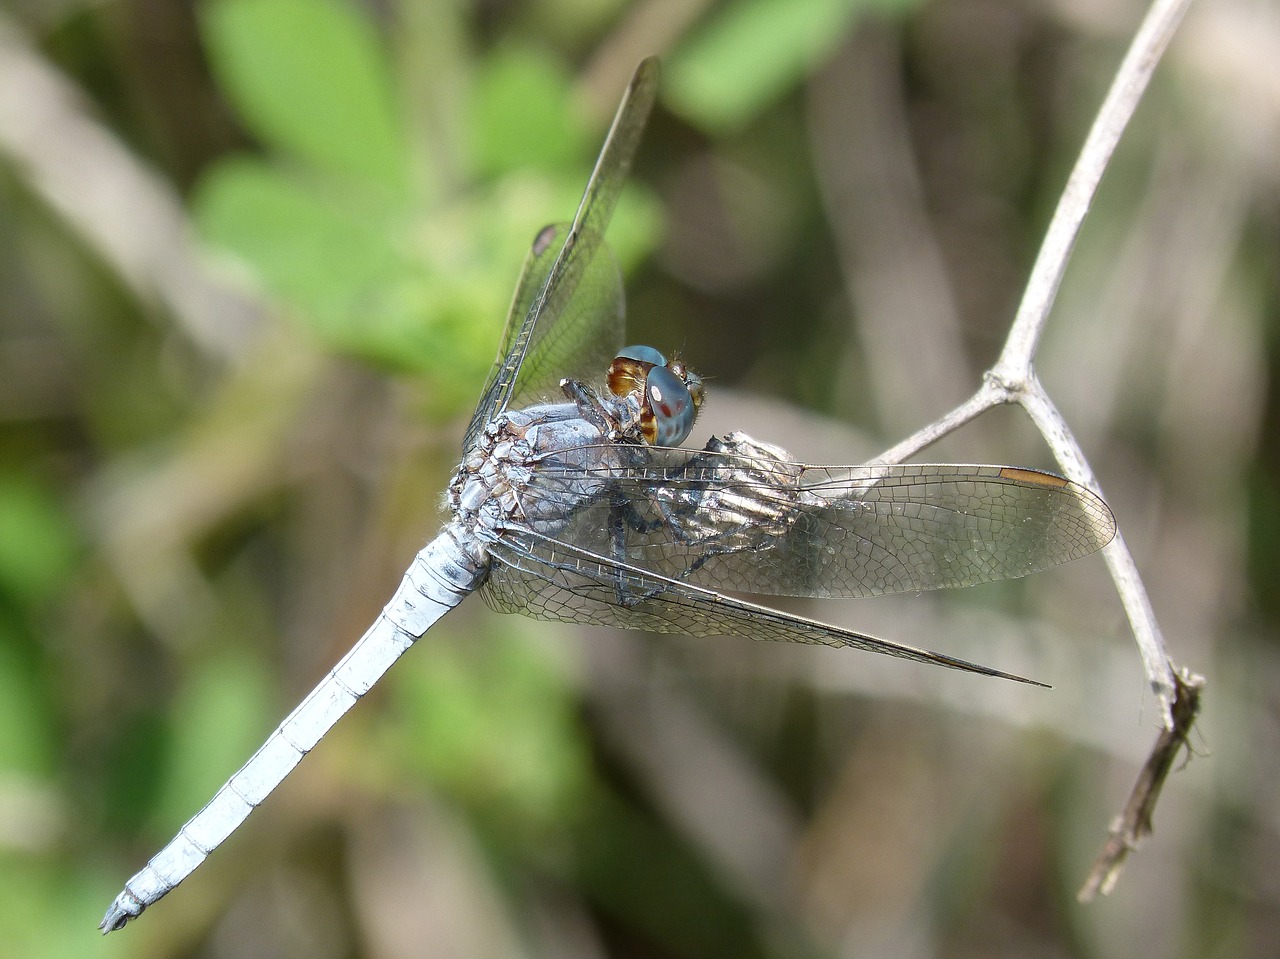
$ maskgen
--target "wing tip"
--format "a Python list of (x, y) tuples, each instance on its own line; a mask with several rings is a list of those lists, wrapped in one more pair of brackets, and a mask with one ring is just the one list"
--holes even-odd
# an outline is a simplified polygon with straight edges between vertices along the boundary
[[(916, 657), (910, 657), (924, 662), (929, 665), (937, 665), (989, 677), (1008, 680), (1045, 689), (1052, 689), (1052, 685), (1020, 675), (934, 651), (922, 650), (911, 650), (923, 655)], [(881, 640), (878, 642), (901, 649), (911, 649)], [(875, 650), (886, 652), (893, 654), (890, 650)]]
[(982, 666), (977, 669), (981, 674), (995, 678), (1003, 679), (1044, 689), (1054, 689), (1052, 685), (1044, 682), (1017, 674)]

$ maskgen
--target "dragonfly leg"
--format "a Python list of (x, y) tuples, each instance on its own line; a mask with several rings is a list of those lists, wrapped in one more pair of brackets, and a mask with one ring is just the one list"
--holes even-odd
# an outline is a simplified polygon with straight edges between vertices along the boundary
[[(642, 515), (632, 500), (622, 495), (611, 496), (609, 536), (612, 558), (620, 565), (614, 576), (615, 603), (624, 608), (634, 607), (661, 594), (663, 586), (638, 592), (627, 581), (622, 566), (629, 563), (628, 540), (633, 535), (645, 536), (664, 529), (673, 542), (690, 547), (693, 558), (683, 570), (668, 570), (668, 575), (679, 581), (688, 581), (713, 559), (747, 550), (768, 551), (776, 546), (787, 527), (764, 523), (751, 527), (750, 541), (744, 541), (742, 527), (726, 530), (713, 528), (702, 521), (707, 489), (677, 482), (666, 489), (679, 488), (681, 492), (676, 498), (653, 489), (645, 499), (655, 514), (651, 519)], [(701, 475), (708, 455), (700, 454), (691, 458), (685, 469), (673, 477)]]
[(623, 437), (625, 427), (616, 416), (606, 409), (605, 405), (591, 388), (575, 380), (563, 379), (560, 385), (567, 398), (574, 403), (583, 419), (595, 427), (604, 435), (615, 441)]
[[(609, 535), (613, 559), (619, 563), (626, 563), (627, 535), (629, 530), (645, 533), (651, 532), (657, 529), (660, 521), (647, 522), (636, 511), (633, 506), (626, 498), (615, 493), (610, 498), (609, 523)], [(618, 567), (614, 580), (615, 603), (621, 607), (627, 608), (640, 602), (644, 597), (639, 597), (627, 586), (622, 569)]]
[(612, 557), (619, 564), (614, 577), (615, 604), (623, 608), (631, 608), (659, 594), (662, 590), (654, 589), (638, 592), (627, 582), (622, 566), (628, 563), (628, 538), (630, 534), (646, 535), (669, 526), (678, 540), (684, 541), (679, 524), (672, 526), (660, 509), (658, 517), (648, 520), (641, 516), (631, 501), (623, 495), (611, 495), (609, 517), (609, 534)]

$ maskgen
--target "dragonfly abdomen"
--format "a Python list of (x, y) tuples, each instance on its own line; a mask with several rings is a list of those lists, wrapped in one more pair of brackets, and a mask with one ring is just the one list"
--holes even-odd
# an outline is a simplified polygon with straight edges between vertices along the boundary
[(106, 933), (120, 928), (174, 888), (203, 862), (252, 812), (276, 788), (318, 742), (428, 628), (478, 586), (487, 570), (459, 545), (453, 523), (418, 553), (392, 599), (361, 639), (290, 714), (243, 767), (222, 786), (208, 804), (181, 828), (173, 840), (132, 877), (108, 910), (99, 927)]

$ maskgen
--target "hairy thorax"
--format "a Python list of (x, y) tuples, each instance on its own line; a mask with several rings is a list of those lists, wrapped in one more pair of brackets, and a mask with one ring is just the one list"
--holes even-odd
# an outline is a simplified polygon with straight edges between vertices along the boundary
[[(574, 403), (533, 406), (503, 414), (485, 430), (463, 460), (447, 491), (447, 503), (459, 521), (483, 541), (496, 535), (511, 525), (525, 526), (545, 535), (554, 535), (578, 504), (599, 495), (608, 476), (611, 443), (598, 427), (584, 419)], [(529, 488), (535, 472), (542, 477), (575, 476), (574, 483), (552, 484), (554, 496), (544, 488), (534, 495)]]

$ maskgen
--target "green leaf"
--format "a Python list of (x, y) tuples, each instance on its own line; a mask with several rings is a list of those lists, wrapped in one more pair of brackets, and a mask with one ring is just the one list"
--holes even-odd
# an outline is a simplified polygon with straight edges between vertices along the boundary
[(54, 595), (75, 561), (77, 545), (75, 533), (53, 497), (28, 477), (0, 476), (0, 589), (7, 590), (23, 602), (34, 602)]
[(203, 31), (213, 67), (225, 91), (248, 126), (261, 140), (331, 173), (352, 176), (390, 188), (400, 196), (407, 186), (405, 141), (387, 59), (371, 24), (346, 0), (218, 0), (205, 6)]
[(667, 103), (676, 111), (709, 131), (720, 134), (737, 128), (798, 83), (846, 37), (855, 14), (868, 8), (900, 8), (917, 5), (918, 0), (746, 0), (728, 5), (668, 62), (665, 86)]
[(495, 331), (508, 296), (506, 275), (498, 277), (463, 226), (476, 222), (477, 210), (465, 207), (453, 221), (444, 216), (424, 224), (420, 231), (430, 243), (412, 237), (403, 222), (362, 217), (265, 164), (243, 159), (220, 164), (201, 182), (192, 203), (197, 223), (206, 242), (231, 254), (271, 296), (292, 308), (292, 316), (327, 349), (342, 351), (397, 370), (434, 373), (439, 379), (438, 399), (443, 413), (451, 416), (460, 402), (471, 400), (491, 357), (496, 331), (476, 343), (477, 316), (493, 315)]
[(570, 90), (569, 78), (554, 60), (537, 52), (521, 49), (509, 49), (490, 56), (478, 78), (471, 104), (471, 151), (476, 173), (486, 176), (528, 169), (557, 170), (574, 162), (586, 151), (588, 138), (582, 126), (571, 122), (572, 111), (567, 109)]
[(301, 307), (320, 334), (331, 340), (344, 340), (361, 301), (400, 270), (399, 258), (387, 237), (387, 224), (352, 214), (269, 166), (252, 160), (244, 159), (221, 163), (202, 181), (192, 202), (199, 229), (207, 241), (240, 257), (264, 286), (276, 295)]

